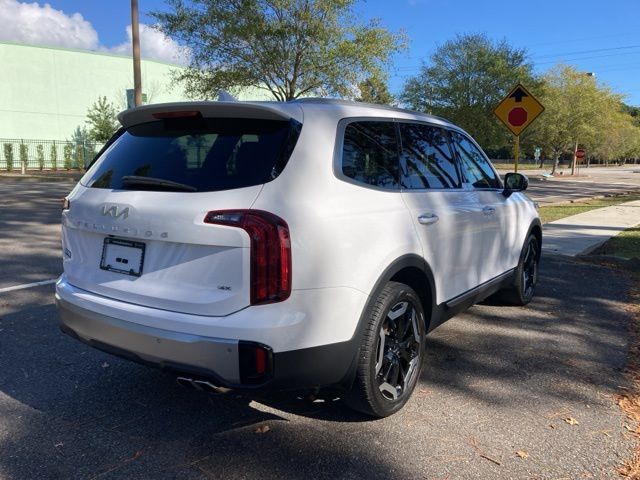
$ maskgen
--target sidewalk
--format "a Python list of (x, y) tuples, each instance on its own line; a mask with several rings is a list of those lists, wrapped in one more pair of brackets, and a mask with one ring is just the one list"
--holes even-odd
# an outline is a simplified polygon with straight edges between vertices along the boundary
[(594, 210), (561, 219), (543, 225), (543, 243), (542, 248), (543, 252), (571, 256), (589, 253), (612, 237), (627, 229), (640, 224), (640, 201), (633, 201), (613, 206)]

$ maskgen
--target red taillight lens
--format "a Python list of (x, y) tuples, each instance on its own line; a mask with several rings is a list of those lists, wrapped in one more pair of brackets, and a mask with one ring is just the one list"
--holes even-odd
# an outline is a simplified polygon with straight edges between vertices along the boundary
[(250, 260), (251, 305), (285, 301), (291, 293), (291, 245), (288, 225), (283, 219), (268, 212), (257, 210), (227, 210), (209, 212), (204, 218), (205, 223), (233, 226), (244, 229), (250, 237)]
[(241, 384), (256, 385), (264, 384), (273, 377), (274, 367), (274, 361), (272, 349), (266, 345), (254, 342), (240, 340), (238, 343), (238, 353), (240, 380)]
[(264, 375), (266, 371), (266, 356), (267, 358), (266, 351), (262, 348), (256, 348), (255, 355), (255, 370), (258, 375)]

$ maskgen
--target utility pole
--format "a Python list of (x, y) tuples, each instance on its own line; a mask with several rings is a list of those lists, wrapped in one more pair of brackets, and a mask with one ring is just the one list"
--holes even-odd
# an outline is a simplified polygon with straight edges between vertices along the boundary
[(141, 73), (140, 62), (139, 24), (138, 11), (138, 0), (131, 0), (132, 39), (133, 61), (134, 85), (134, 105), (138, 106), (142, 105)]

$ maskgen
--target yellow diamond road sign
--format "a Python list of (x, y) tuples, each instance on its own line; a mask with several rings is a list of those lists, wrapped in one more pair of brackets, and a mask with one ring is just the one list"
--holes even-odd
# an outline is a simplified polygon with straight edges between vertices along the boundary
[(513, 134), (517, 136), (539, 116), (544, 110), (544, 106), (520, 84), (517, 84), (507, 95), (494, 110), (494, 114), (510, 129)]

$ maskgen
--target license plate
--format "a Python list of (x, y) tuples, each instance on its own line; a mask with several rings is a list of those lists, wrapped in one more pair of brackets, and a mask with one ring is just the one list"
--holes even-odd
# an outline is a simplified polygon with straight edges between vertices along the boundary
[(138, 277), (142, 275), (142, 271), (144, 259), (145, 247), (145, 243), (106, 237), (104, 241), (100, 267), (101, 269)]

